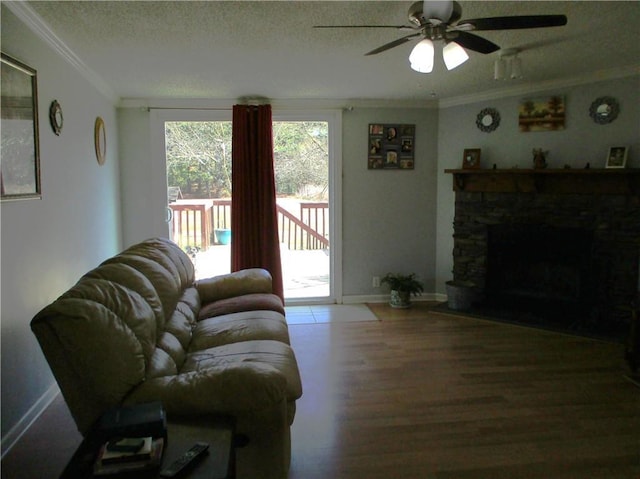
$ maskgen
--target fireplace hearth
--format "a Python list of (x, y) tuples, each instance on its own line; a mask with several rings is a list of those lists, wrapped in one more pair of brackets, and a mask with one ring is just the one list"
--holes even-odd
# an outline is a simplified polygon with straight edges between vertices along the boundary
[[(626, 188), (614, 188), (610, 180), (625, 178), (619, 172), (615, 177), (604, 170), (580, 174), (579, 193), (572, 193), (571, 176), (564, 171), (558, 171), (558, 178), (548, 169), (539, 177), (534, 173), (518, 171), (510, 175), (501, 169), (494, 175), (485, 170), (476, 175), (470, 171), (448, 170), (454, 174), (455, 204), (453, 266), (454, 281), (475, 284), (483, 299), (469, 312), (482, 317), (624, 342), (629, 333), (631, 317), (631, 302), (637, 296), (640, 241), (640, 195), (636, 183), (640, 176), (631, 173), (632, 181), (625, 181)], [(607, 188), (599, 187), (598, 176), (603, 178)], [(523, 182), (524, 176), (534, 178), (528, 183)]]

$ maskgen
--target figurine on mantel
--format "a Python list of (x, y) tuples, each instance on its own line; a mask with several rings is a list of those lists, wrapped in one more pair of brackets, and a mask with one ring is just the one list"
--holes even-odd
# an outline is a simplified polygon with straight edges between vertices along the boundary
[(534, 169), (543, 169), (547, 167), (546, 156), (548, 153), (548, 151), (544, 151), (540, 148), (536, 148), (538, 149), (533, 149), (533, 153), (534, 157), (533, 161), (534, 165)]

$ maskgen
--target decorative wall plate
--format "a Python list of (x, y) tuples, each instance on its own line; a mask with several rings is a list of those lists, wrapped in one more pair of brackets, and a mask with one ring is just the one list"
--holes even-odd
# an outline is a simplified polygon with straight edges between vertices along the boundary
[(482, 131), (488, 133), (496, 130), (500, 123), (500, 114), (496, 109), (492, 108), (485, 108), (479, 112), (477, 116), (476, 123), (477, 127)]
[(55, 135), (59, 136), (62, 130), (63, 124), (63, 115), (61, 107), (57, 100), (53, 100), (50, 106), (49, 115), (50, 123), (52, 128)]
[(101, 117), (97, 117), (95, 122), (94, 133), (95, 149), (97, 161), (99, 165), (103, 165), (105, 161), (106, 157), (106, 134), (104, 122)]
[(612, 97), (606, 96), (598, 98), (592, 102), (589, 111), (589, 113), (594, 122), (600, 124), (605, 124), (613, 122), (617, 117), (619, 113), (619, 105), (617, 100)]

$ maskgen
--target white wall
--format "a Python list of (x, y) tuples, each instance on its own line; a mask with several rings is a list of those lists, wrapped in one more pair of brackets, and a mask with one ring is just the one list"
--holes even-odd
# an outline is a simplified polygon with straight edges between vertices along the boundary
[(120, 139), (119, 151), (121, 160), (122, 184), (122, 203), (127, 206), (123, 211), (122, 225), (124, 248), (151, 237), (169, 237), (169, 228), (166, 222), (167, 195), (166, 164), (164, 153), (164, 137), (156, 135), (154, 141), (163, 143), (152, 148), (150, 118), (156, 113), (144, 108), (122, 108), (117, 111)]
[[(483, 167), (491, 167), (494, 163), (499, 168), (532, 168), (532, 148), (542, 148), (549, 151), (548, 160), (549, 168), (562, 168), (566, 163), (574, 168), (584, 168), (588, 162), (592, 168), (603, 168), (609, 148), (613, 146), (630, 146), (630, 151), (627, 167), (640, 168), (640, 76), (632, 76), (623, 78), (517, 96), (441, 109), (439, 113), (437, 196), (437, 261), (436, 292), (445, 292), (445, 282), (452, 279), (453, 260), (452, 256), (453, 244), (454, 193), (452, 187), (452, 175), (443, 173), (445, 169), (461, 167), (464, 148), (481, 148), (481, 163)], [(533, 132), (523, 133), (519, 131), (517, 109), (523, 98), (544, 98), (552, 95), (564, 95), (566, 108), (566, 124), (564, 130), (549, 132)], [(589, 107), (594, 100), (603, 96), (612, 96), (620, 102), (620, 114), (614, 122), (604, 125), (595, 124), (589, 115)], [(491, 133), (481, 132), (475, 124), (477, 114), (483, 109), (490, 107), (497, 109), (501, 116), (500, 126)]]
[[(121, 245), (120, 222), (119, 176), (115, 107), (51, 48), (36, 37), (3, 5), (2, 10), (2, 51), (37, 70), (38, 82), (42, 199), (4, 202), (0, 205), (1, 225), (1, 371), (2, 445), (3, 452), (36, 411), (33, 407), (46, 399), (55, 390), (53, 378), (29, 324), (32, 317), (42, 308), (75, 283), (82, 274), (119, 250)], [(97, 116), (104, 118), (107, 135), (107, 156), (104, 166), (97, 165), (94, 148), (94, 123)], [(55, 98), (62, 106), (64, 122), (61, 136), (55, 136), (49, 124), (48, 107)]]
[[(425, 292), (432, 292), (435, 285), (435, 226), (438, 114), (437, 109), (389, 108), (356, 108), (351, 111), (346, 111), (343, 116), (343, 291), (345, 298), (389, 293), (386, 289), (372, 288), (372, 276), (384, 276), (387, 272), (414, 273), (425, 283)], [(399, 123), (416, 125), (414, 170), (367, 170), (368, 136), (369, 123)]]

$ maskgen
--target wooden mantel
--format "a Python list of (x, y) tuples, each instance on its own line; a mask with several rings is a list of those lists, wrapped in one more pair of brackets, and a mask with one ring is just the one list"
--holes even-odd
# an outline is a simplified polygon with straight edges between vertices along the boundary
[(445, 173), (453, 174), (453, 191), (466, 192), (525, 193), (573, 194), (596, 194), (627, 195), (640, 196), (640, 169), (524, 169), (515, 168), (511, 169), (446, 169)]

